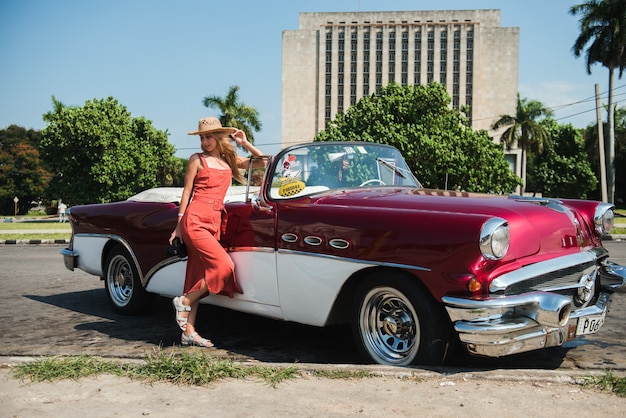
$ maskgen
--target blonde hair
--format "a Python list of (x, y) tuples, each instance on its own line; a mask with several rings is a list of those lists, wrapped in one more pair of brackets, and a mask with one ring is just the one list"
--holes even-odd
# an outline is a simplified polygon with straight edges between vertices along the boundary
[(245, 184), (245, 180), (242, 176), (239, 170), (238, 163), (238, 156), (235, 148), (231, 142), (229, 134), (225, 133), (213, 134), (217, 140), (217, 146), (221, 155), (227, 163), (231, 169), (232, 175), (233, 178), (240, 183)]

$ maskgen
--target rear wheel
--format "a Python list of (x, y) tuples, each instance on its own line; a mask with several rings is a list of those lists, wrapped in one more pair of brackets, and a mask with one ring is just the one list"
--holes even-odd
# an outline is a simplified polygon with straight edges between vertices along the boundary
[(105, 275), (104, 279), (107, 298), (114, 309), (118, 312), (127, 315), (133, 315), (138, 314), (146, 310), (153, 300), (154, 295), (146, 291), (142, 286), (138, 271), (128, 251), (121, 246), (116, 246), (111, 250), (107, 256), (105, 264)]
[(358, 289), (355, 296), (352, 312), (352, 326), (354, 339), (364, 361), (388, 365), (401, 366), (413, 364), (428, 365), (439, 365), (444, 362), (449, 345), (449, 324), (442, 314), (441, 309), (420, 285), (401, 275), (393, 273), (386, 277), (377, 276), (368, 278)]

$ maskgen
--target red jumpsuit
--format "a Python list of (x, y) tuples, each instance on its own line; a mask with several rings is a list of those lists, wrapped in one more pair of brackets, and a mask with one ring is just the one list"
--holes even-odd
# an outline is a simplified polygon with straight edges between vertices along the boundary
[(232, 174), (230, 169), (218, 169), (209, 167), (205, 159), (201, 155), (203, 168), (196, 175), (194, 180), (192, 198), (181, 221), (181, 232), (182, 240), (186, 244), (188, 255), (184, 288), (184, 294), (200, 289), (201, 279), (205, 281), (209, 292), (213, 294), (222, 294), (233, 298), (234, 292), (243, 293), (235, 278), (233, 261), (219, 242), (222, 226), (222, 221), (225, 220), (224, 198), (231, 183)]

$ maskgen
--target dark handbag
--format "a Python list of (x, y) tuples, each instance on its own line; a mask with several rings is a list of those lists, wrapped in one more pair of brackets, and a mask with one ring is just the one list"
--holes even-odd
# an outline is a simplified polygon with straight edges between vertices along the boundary
[(165, 251), (168, 256), (178, 256), (179, 258), (183, 258), (187, 257), (187, 249), (185, 245), (179, 237), (175, 237), (171, 245), (167, 245)]

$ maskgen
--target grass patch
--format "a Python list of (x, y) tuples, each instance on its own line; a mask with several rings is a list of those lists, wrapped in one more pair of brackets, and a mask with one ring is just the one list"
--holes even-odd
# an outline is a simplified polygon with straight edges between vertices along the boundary
[(14, 376), (20, 379), (27, 379), (34, 382), (39, 382), (43, 381), (52, 382), (57, 380), (68, 379), (76, 380), (83, 377), (87, 377), (102, 374), (110, 374), (118, 376), (122, 376), (124, 373), (123, 367), (101, 359), (97, 357), (93, 357), (82, 355), (77, 357), (59, 358), (54, 357), (50, 358), (45, 358), (29, 363), (20, 363), (14, 370)]
[[(41, 220), (27, 221), (24, 220), (19, 222), (0, 222), (0, 240), (36, 240), (40, 239), (57, 240), (69, 240), (71, 236), (71, 225), (68, 223), (59, 223), (55, 221), (42, 222)], [(9, 231), (16, 231), (18, 230), (24, 230), (24, 233), (14, 233)]]
[(375, 377), (375, 374), (364, 370), (315, 370), (310, 372), (313, 375), (321, 378), (332, 379), (340, 379), (344, 380), (355, 379), (361, 379)]
[(51, 239), (49, 240), (62, 239), (69, 240), (71, 235), (68, 231), (68, 233), (42, 233), (34, 234), (30, 233), (24, 234), (4, 234), (0, 233), (0, 240), (28, 240)]
[(71, 226), (69, 223), (49, 222), (0, 222), (0, 231), (23, 230), (44, 230), (52, 232), (56, 232), (60, 230), (67, 230), (69, 233), (71, 230)]
[(626, 377), (615, 377), (611, 371), (606, 371), (604, 375), (597, 377), (585, 377), (582, 383), (582, 386), (588, 388), (595, 388), (599, 389), (603, 391), (608, 391), (613, 393), (621, 397), (626, 397)]
[(41, 359), (34, 362), (19, 364), (14, 370), (14, 377), (21, 379), (26, 379), (35, 382), (46, 381), (50, 382), (66, 379), (76, 380), (80, 378), (105, 374), (109, 374), (150, 383), (155, 382), (164, 382), (180, 385), (186, 385), (205, 386), (216, 381), (230, 378), (243, 379), (252, 377), (259, 378), (274, 386), (286, 380), (299, 376), (299, 370), (294, 367), (283, 368), (260, 366), (245, 366), (230, 360), (219, 359), (203, 353), (196, 353), (166, 354), (159, 350), (153, 354), (146, 357), (144, 362), (140, 364), (127, 364), (108, 360), (97, 357), (84, 356), (61, 358), (54, 357)]

